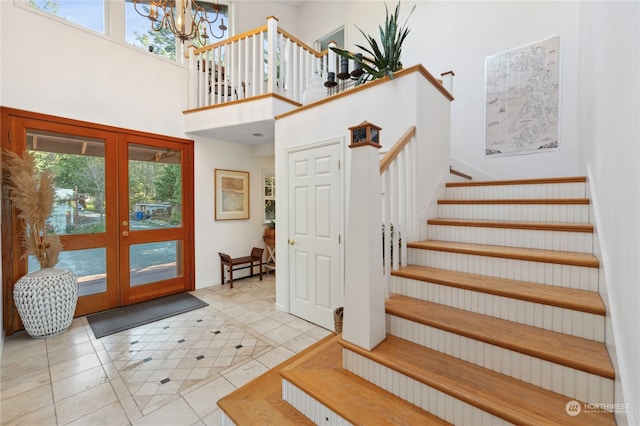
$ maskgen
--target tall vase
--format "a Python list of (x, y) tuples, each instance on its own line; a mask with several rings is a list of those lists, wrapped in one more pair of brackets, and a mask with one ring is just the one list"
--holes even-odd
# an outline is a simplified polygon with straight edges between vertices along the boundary
[(59, 334), (67, 330), (73, 320), (78, 294), (78, 288), (76, 276), (69, 270), (50, 268), (44, 268), (21, 277), (16, 283), (13, 291), (14, 301), (23, 324), (27, 333), (34, 338), (43, 338)]

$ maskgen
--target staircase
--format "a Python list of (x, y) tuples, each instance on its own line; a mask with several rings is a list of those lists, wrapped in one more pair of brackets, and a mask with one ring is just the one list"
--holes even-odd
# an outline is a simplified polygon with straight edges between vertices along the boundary
[[(402, 420), (392, 417), (405, 410), (421, 419), (420, 424), (447, 422), (460, 425), (511, 424), (605, 425), (616, 423), (613, 414), (587, 408), (584, 403), (613, 404), (614, 371), (604, 344), (605, 309), (598, 293), (599, 260), (592, 255), (593, 228), (589, 223), (589, 206), (584, 178), (551, 179), (490, 182), (457, 182), (447, 184), (446, 197), (438, 202), (438, 217), (428, 221), (428, 240), (408, 243), (408, 265), (392, 272), (391, 297), (386, 301), (387, 339), (369, 352), (341, 339), (342, 365), (289, 366), (281, 371), (283, 399), (316, 424), (415, 424), (416, 420)], [(322, 351), (316, 347), (315, 358), (322, 358)]]

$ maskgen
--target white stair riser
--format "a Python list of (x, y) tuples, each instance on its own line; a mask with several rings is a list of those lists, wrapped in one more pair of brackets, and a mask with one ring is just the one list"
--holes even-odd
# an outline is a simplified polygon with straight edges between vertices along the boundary
[(351, 351), (343, 349), (343, 367), (351, 372), (401, 398), (447, 421), (457, 425), (509, 425), (510, 423), (479, 409), (474, 406), (462, 401), (413, 379)]
[(570, 205), (564, 204), (438, 204), (438, 214), (440, 218), (457, 219), (483, 220), (526, 221), (540, 222), (544, 221), (553, 222), (561, 222), (588, 223), (589, 206), (585, 204)]
[(604, 342), (605, 330), (605, 316), (598, 315), (521, 300), (442, 285), (425, 282), (402, 277), (391, 277), (391, 292), (397, 294), (457, 308), (476, 313), (499, 318), (522, 324), (533, 326), (578, 337)]
[(598, 269), (594, 268), (509, 259), (419, 249), (408, 249), (408, 263), (455, 271), (472, 273), (530, 282), (560, 286), (598, 292)]
[(445, 225), (427, 225), (428, 239), (434, 240), (516, 247), (537, 249), (592, 253), (593, 247), (593, 233), (569, 232), (515, 229), (482, 227), (455, 226)]
[(387, 315), (387, 327), (390, 334), (488, 369), (585, 402), (602, 401), (606, 403), (613, 402), (613, 393), (614, 385), (612, 380), (527, 355), (436, 328), (411, 321), (391, 315)]
[(555, 184), (505, 185), (485, 186), (476, 186), (454, 187), (446, 188), (446, 195), (447, 199), (521, 199), (544, 198), (586, 198), (586, 183), (557, 183)]
[[(352, 424), (316, 400), (305, 392), (283, 378), (282, 383), (282, 399), (291, 405), (302, 414), (317, 425), (347, 426)], [(331, 389), (327, 389), (327, 392), (331, 392)]]

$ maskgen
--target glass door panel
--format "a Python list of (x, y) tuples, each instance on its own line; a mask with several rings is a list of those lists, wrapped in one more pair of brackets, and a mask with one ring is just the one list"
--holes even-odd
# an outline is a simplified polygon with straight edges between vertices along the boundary
[(130, 228), (138, 230), (172, 228), (178, 228), (182, 226), (182, 154), (180, 150), (163, 149), (135, 144), (129, 144), (129, 207), (131, 223)]
[(179, 241), (166, 241), (168, 242), (147, 243), (130, 245), (130, 285), (133, 287), (157, 281), (165, 280), (182, 276), (182, 272), (181, 268), (182, 262), (178, 262), (182, 252), (180, 248), (181, 245)]
[[(78, 295), (79, 297), (103, 293), (107, 292), (107, 273), (106, 275), (107, 257), (106, 248), (83, 249), (60, 252), (59, 261), (55, 268), (68, 269), (73, 271), (77, 278), (78, 284)], [(35, 257), (29, 256), (28, 260), (29, 272), (35, 271), (40, 267)]]

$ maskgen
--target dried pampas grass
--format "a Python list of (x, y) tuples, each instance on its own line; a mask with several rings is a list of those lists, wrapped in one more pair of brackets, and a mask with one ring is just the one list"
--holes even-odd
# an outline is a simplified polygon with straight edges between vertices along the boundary
[(59, 238), (46, 222), (52, 211), (55, 191), (53, 179), (50, 173), (46, 172), (38, 174), (33, 157), (29, 152), (25, 151), (22, 157), (10, 151), (3, 150), (4, 181), (9, 189), (9, 197), (13, 204), (19, 212), (18, 217), (23, 220), (26, 226), (26, 231), (23, 236), (23, 244), (26, 251), (25, 256), (32, 255), (36, 257), (42, 269), (52, 267), (58, 262), (58, 255), (62, 250), (62, 245)]

